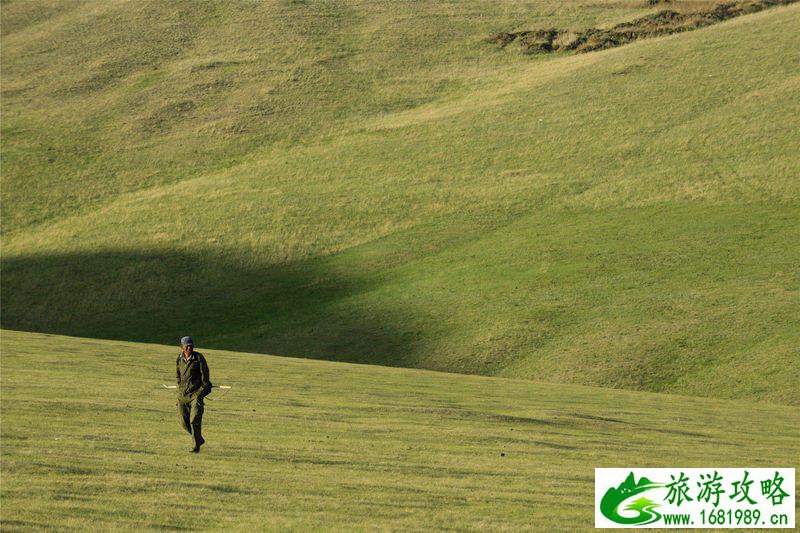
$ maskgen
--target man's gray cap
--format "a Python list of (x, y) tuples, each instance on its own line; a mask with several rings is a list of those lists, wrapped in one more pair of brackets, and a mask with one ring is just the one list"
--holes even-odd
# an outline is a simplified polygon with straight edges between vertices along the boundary
[(191, 336), (185, 336), (181, 338), (181, 345), (185, 346), (190, 345), (194, 346), (194, 344), (193, 340)]

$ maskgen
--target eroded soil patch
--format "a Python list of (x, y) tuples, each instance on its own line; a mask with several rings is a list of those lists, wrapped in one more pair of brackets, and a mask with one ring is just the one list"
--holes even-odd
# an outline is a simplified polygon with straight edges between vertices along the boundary
[[(640, 39), (684, 32), (708, 26), (739, 16), (753, 13), (776, 6), (792, 4), (800, 0), (747, 0), (742, 1), (717, 3), (701, 9), (679, 11), (670, 9), (661, 11), (627, 22), (621, 23), (607, 29), (589, 28), (578, 32), (554, 28), (527, 30), (516, 32), (501, 32), (490, 36), (488, 40), (504, 48), (512, 43), (516, 43), (524, 54), (534, 54), (561, 51), (589, 52), (623, 45)], [(656, 2), (648, 0), (648, 4), (669, 3), (663, 0)]]

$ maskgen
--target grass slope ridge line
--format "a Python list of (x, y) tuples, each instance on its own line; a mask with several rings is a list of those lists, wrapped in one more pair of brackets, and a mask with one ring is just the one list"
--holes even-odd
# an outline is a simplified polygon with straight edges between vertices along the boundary
[(589, 28), (577, 33), (568, 30), (553, 28), (496, 33), (487, 40), (504, 47), (516, 41), (524, 54), (548, 53), (562, 51), (572, 51), (583, 53), (621, 46), (642, 39), (684, 32), (706, 27), (736, 17), (761, 11), (776, 6), (794, 4), (798, 0), (757, 0), (755, 1), (729, 2), (715, 5), (712, 9), (698, 9), (687, 11), (663, 10), (631, 21), (618, 24), (609, 29)]

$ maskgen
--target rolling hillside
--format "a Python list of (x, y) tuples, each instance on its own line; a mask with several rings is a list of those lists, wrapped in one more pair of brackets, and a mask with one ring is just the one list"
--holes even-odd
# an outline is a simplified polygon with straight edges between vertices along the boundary
[(800, 99), (800, 6), (776, 7), (689, 32), (643, 40), (605, 51), (527, 55), (486, 41), (496, 32), (543, 28), (609, 27), (663, 8), (642, 2), (440, 2), (270, 2), (259, 3), (132, 2), (8, 2), (2, 2), (2, 326), (10, 329), (171, 344), (187, 332), (214, 348), (713, 397), (800, 404), (800, 246)]
[(384, 529), (583, 530), (593, 522), (593, 467), (746, 465), (757, 466), (794, 465), (800, 453), (800, 414), (796, 408), (587, 387), (304, 360), (204, 349), (215, 383), (232, 385), (231, 391), (215, 391), (208, 399), (203, 429), (208, 442), (199, 456), (186, 453), (189, 443), (174, 414), (174, 392), (159, 387), (174, 378), (175, 347), (2, 331), (0, 338), (2, 437), (2, 529), (8, 531), (39, 529), (100, 529), (367, 530)]

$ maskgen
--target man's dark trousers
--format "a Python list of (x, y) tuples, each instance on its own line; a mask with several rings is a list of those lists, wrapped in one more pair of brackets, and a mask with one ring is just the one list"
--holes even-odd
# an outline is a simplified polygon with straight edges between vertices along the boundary
[(192, 435), (196, 446), (198, 446), (204, 442), (202, 435), (202, 418), (204, 410), (204, 402), (202, 397), (196, 394), (191, 397), (186, 397), (182, 396), (178, 398), (178, 411), (183, 429)]

